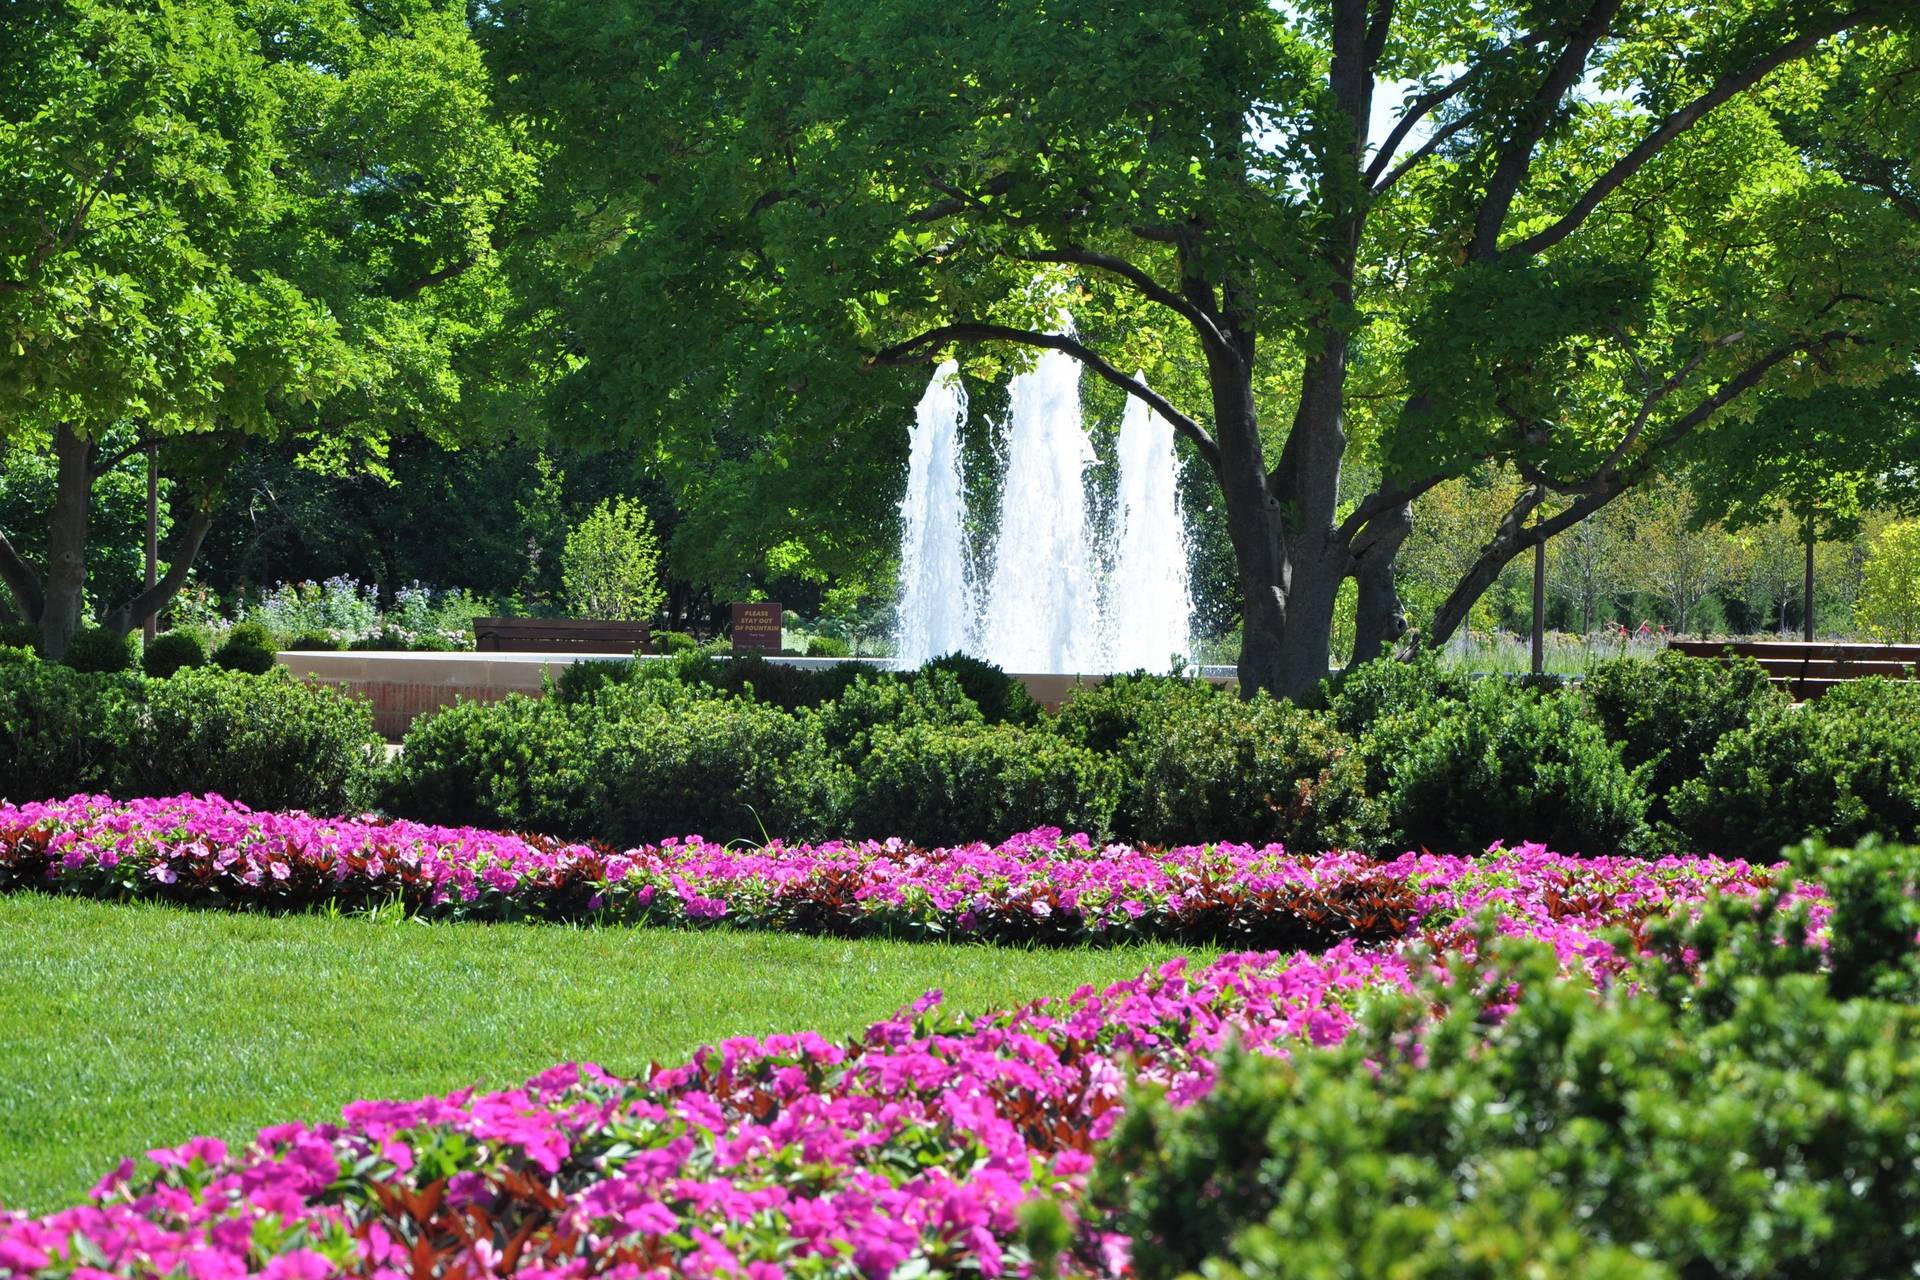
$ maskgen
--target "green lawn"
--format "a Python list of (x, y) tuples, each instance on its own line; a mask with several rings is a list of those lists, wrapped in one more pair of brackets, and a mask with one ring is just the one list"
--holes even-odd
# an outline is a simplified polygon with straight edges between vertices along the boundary
[(75, 1200), (122, 1156), (205, 1133), (237, 1140), (272, 1122), (331, 1118), (343, 1103), (360, 1097), (413, 1097), (474, 1083), (512, 1084), (560, 1060), (587, 1059), (626, 1073), (728, 1036), (808, 1029), (849, 1033), (937, 986), (961, 1009), (986, 1009), (1127, 977), (1184, 949), (1164, 947), (1063, 951), (814, 939), (739, 932), (433, 924), (353, 918), (243, 916), (18, 895), (0, 898), (0, 1204), (41, 1212)]

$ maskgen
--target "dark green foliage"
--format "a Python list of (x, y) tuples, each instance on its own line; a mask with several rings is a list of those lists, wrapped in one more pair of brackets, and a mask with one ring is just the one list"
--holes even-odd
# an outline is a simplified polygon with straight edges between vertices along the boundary
[(1463, 702), (1473, 682), (1460, 672), (1440, 670), (1435, 655), (1425, 650), (1413, 661), (1383, 658), (1348, 669), (1329, 679), (1322, 688), (1338, 729), (1356, 739), (1367, 735), (1380, 721), (1425, 708), (1433, 702)]
[(650, 633), (653, 646), (658, 653), (670, 655), (693, 651), (699, 647), (698, 641), (691, 635), (683, 632), (661, 630)]
[(307, 632), (293, 638), (286, 647), (295, 651), (337, 651), (345, 648), (338, 637), (328, 632)]
[(1262, 694), (1246, 702), (1205, 682), (1136, 674), (1078, 691), (1059, 713), (1056, 727), (1070, 740), (1117, 757), (1124, 781), (1114, 829), (1123, 838), (1156, 845), (1219, 840), (1283, 844), (1300, 851), (1374, 847), (1383, 838), (1381, 808), (1367, 796), (1365, 759), (1325, 715), (1280, 703)]
[(453, 824), (466, 824), (567, 836), (588, 836), (593, 788), (584, 721), (561, 702), (512, 695), (493, 703), (465, 702), (415, 722), (405, 737), (404, 750), (387, 772), (384, 807), (404, 817)]
[(382, 746), (368, 704), (334, 689), (303, 684), (281, 669), (262, 676), (205, 669), (180, 671), (168, 679), (151, 683), (135, 719), (133, 739), (122, 758), (120, 792), (132, 795), (169, 795), (184, 792), (212, 792), (256, 808), (302, 809), (325, 814), (354, 812), (365, 807)]
[(145, 692), (143, 681), (129, 675), (80, 673), (59, 665), (35, 661), (0, 663), (0, 795), (12, 801), (29, 801), (116, 789), (124, 753), (131, 747), (126, 732), (134, 707)]
[(811, 638), (806, 649), (806, 657), (847, 658), (852, 657), (852, 647), (845, 641), (832, 636), (819, 635)]
[[(1428, 985), (1417, 997), (1379, 996), (1344, 1043), (1279, 1059), (1232, 1053), (1208, 1096), (1182, 1111), (1153, 1096), (1131, 1108), (1096, 1170), (1094, 1194), (1132, 1240), (1135, 1275), (1152, 1280), (1199, 1272), (1217, 1280), (1366, 1276), (1653, 1280), (1840, 1277), (1867, 1280), (1910, 1272), (1920, 1260), (1920, 1173), (1910, 1137), (1920, 1116), (1920, 1012), (1910, 1004), (1915, 853), (1863, 850), (1855, 877), (1871, 900), (1835, 928), (1903, 961), (1891, 985), (1885, 965), (1844, 981), (1811, 971), (1815, 953), (1775, 942), (1775, 919), (1756, 917), (1750, 900), (1709, 904), (1708, 928), (1741, 943), (1708, 955), (1729, 999), (1700, 1000), (1690, 979), (1655, 961), (1642, 982), (1599, 990), (1559, 975), (1552, 952), (1538, 943), (1497, 943), (1496, 959), (1521, 986), (1516, 1007), (1497, 1025), (1483, 1016), (1480, 981)], [(1429, 1030), (1417, 1029), (1431, 1002), (1443, 1015)]]
[(125, 635), (103, 628), (87, 627), (75, 632), (69, 641), (61, 663), (76, 671), (98, 673), (110, 673), (134, 670), (137, 658), (135, 642), (131, 635)]
[(1589, 674), (1582, 686), (1595, 716), (1611, 741), (1621, 744), (1627, 767), (1651, 766), (1649, 783), (1657, 816), (1664, 817), (1671, 791), (1699, 774), (1712, 750), (1726, 734), (1747, 727), (1759, 714), (1783, 704), (1786, 698), (1772, 689), (1760, 665), (1744, 659), (1731, 662), (1694, 658), (1667, 649), (1652, 660), (1620, 659), (1602, 663)]
[(283, 673), (260, 677), (184, 668), (165, 680), (124, 673), (80, 673), (56, 664), (0, 662), (0, 795), (17, 801), (99, 791), (124, 796), (214, 792), (252, 806), (338, 812), (364, 804), (379, 745), (367, 706), (334, 691), (302, 685)]
[(835, 700), (822, 704), (817, 715), (827, 748), (851, 763), (863, 759), (870, 748), (873, 732), (885, 728), (901, 728), (921, 724), (945, 726), (983, 723), (979, 708), (966, 696), (957, 680), (950, 672), (928, 670), (903, 680), (885, 672), (859, 675)]
[(276, 665), (275, 655), (278, 646), (275, 637), (264, 625), (252, 622), (242, 622), (233, 627), (222, 644), (212, 655), (214, 665), (227, 670), (255, 674), (264, 674)]
[(586, 731), (592, 787), (588, 824), (595, 837), (624, 845), (695, 834), (717, 840), (821, 837), (828, 834), (844, 783), (814, 724), (780, 709), (747, 699), (708, 699), (645, 707), (632, 714), (607, 716), (604, 705), (588, 708)]
[(1730, 856), (1773, 858), (1782, 847), (1810, 836), (1848, 843), (1874, 833), (1899, 841), (1920, 838), (1920, 683), (1875, 678), (1839, 685), (1818, 700), (1797, 706), (1780, 703), (1762, 710), (1747, 727), (1728, 733), (1705, 761), (1698, 776), (1682, 786), (1671, 801), (1676, 822), (1694, 848)]
[(25, 649), (37, 652), (40, 644), (40, 629), (29, 623), (9, 623), (0, 626), (0, 647)]
[(624, 683), (633, 677), (636, 665), (632, 660), (610, 659), (582, 659), (569, 664), (552, 683), (551, 695), (563, 703), (572, 704), (585, 701), (606, 685)]
[(1619, 745), (1608, 743), (1576, 693), (1535, 694), (1498, 679), (1477, 681), (1464, 702), (1437, 701), (1423, 708), (1377, 719), (1362, 744), (1372, 759), (1398, 843), (1410, 847), (1465, 854), (1480, 852), (1493, 842), (1539, 841), (1562, 853), (1629, 854), (1644, 852), (1651, 841), (1644, 776), (1623, 765)]
[(207, 661), (206, 651), (200, 640), (190, 632), (170, 631), (159, 635), (145, 646), (142, 655), (142, 669), (150, 678), (163, 679), (182, 669), (203, 667)]
[(1113, 760), (1042, 730), (991, 724), (950, 727), (925, 724), (873, 733), (871, 753), (855, 768), (850, 803), (851, 826), (857, 836), (898, 836), (929, 845), (1000, 839), (1041, 825), (1086, 832), (1100, 840), (1110, 831), (1121, 785), (1120, 772)]
[(979, 707), (987, 723), (1029, 725), (1039, 723), (1044, 711), (1020, 681), (993, 664), (962, 653), (955, 653), (930, 661), (922, 670), (945, 670), (955, 676), (968, 697)]

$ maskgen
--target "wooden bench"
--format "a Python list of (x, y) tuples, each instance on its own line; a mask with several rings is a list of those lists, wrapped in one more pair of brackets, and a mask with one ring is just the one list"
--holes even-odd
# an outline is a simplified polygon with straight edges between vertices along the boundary
[(629, 654), (650, 652), (650, 625), (645, 622), (561, 619), (510, 618), (475, 618), (473, 622), (477, 651), (486, 652)]
[(1735, 642), (1671, 640), (1668, 647), (1690, 656), (1714, 658), (1737, 657), (1751, 658), (1764, 669), (1774, 684), (1785, 689), (1797, 700), (1809, 700), (1846, 681), (1874, 676), (1914, 679), (1916, 664), (1920, 664), (1920, 645), (1863, 644), (1792, 641)]

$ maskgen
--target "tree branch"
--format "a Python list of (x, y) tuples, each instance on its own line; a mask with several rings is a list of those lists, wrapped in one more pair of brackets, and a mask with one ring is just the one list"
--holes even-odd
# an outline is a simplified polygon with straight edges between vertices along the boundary
[(396, 301), (403, 301), (416, 296), (426, 289), (449, 281), (463, 275), (480, 261), (477, 254), (469, 254), (443, 267), (393, 289), (390, 296)]
[(1396, 484), (1389, 488), (1384, 486), (1364, 500), (1336, 529), (1336, 538), (1349, 544), (1357, 537), (1365, 526), (1375, 519), (1415, 500), (1447, 479), (1446, 475), (1434, 475), (1412, 484), (1404, 486)]
[(1468, 249), (1468, 260), (1490, 259), (1497, 251), (1499, 234), (1530, 168), (1535, 149), (1547, 132), (1559, 103), (1581, 78), (1589, 56), (1621, 6), (1622, 0), (1593, 0), (1585, 16), (1570, 35), (1545, 79), (1520, 113), (1517, 130), (1501, 149), (1485, 195), (1475, 219), (1475, 230)]
[(1538, 253), (1558, 243), (1578, 228), (1608, 195), (1618, 188), (1666, 146), (1714, 108), (1750, 88), (1779, 67), (1814, 50), (1823, 41), (1840, 32), (1883, 16), (1882, 8), (1871, 6), (1833, 18), (1778, 46), (1743, 69), (1724, 76), (1687, 105), (1668, 115), (1629, 152), (1612, 166), (1577, 199), (1569, 212), (1551, 225), (1501, 252), (1526, 255)]
[(1189, 299), (1162, 285), (1144, 270), (1120, 257), (1070, 245), (1062, 249), (1010, 254), (1015, 258), (1026, 261), (1087, 266), (1108, 272), (1128, 281), (1140, 295), (1171, 309), (1189, 321), (1199, 332), (1202, 341), (1214, 344), (1231, 355), (1232, 348), (1213, 317)]
[(38, 574), (18, 553), (4, 533), (0, 533), (0, 581), (12, 596), (18, 611), (26, 621), (37, 623), (44, 607), (44, 595)]
[(171, 556), (167, 573), (155, 583), (112, 612), (103, 622), (109, 628), (124, 636), (142, 625), (172, 598), (185, 583), (213, 520), (213, 507), (209, 504), (196, 508)]
[(1218, 445), (1203, 427), (1145, 384), (1124, 373), (1084, 344), (1066, 335), (1048, 334), (985, 322), (959, 322), (934, 328), (906, 341), (880, 350), (867, 358), (867, 367), (931, 363), (935, 353), (949, 344), (972, 344), (984, 342), (1005, 342), (1055, 350), (1074, 357), (1111, 384), (1144, 401), (1194, 444), (1211, 467), (1218, 471), (1220, 461)]
[[(1383, 141), (1365, 175), (1368, 184), (1378, 190), (1384, 189), (1421, 158), (1431, 153), (1437, 143), (1432, 139), (1383, 182), (1380, 177), (1407, 137), (1423, 118), (1461, 93), (1480, 77), (1493, 62), (1517, 51), (1540, 44), (1547, 37), (1543, 31), (1523, 37), (1480, 60), (1449, 82), (1415, 98)], [(1456, 121), (1447, 126), (1446, 133), (1456, 132), (1464, 121)]]

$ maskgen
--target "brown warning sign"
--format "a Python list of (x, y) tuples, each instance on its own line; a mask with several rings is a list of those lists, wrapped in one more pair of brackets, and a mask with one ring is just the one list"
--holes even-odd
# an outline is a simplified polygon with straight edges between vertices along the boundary
[(779, 602), (733, 602), (731, 606), (732, 622), (731, 630), (732, 644), (736, 652), (751, 650), (777, 652), (782, 648), (783, 608)]

